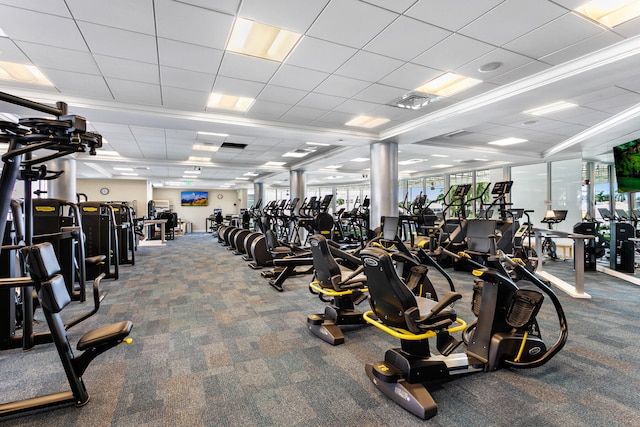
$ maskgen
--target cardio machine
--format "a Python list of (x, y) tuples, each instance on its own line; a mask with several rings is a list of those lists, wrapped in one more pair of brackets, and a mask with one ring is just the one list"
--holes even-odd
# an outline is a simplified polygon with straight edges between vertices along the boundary
[[(363, 318), (368, 323), (401, 340), (401, 347), (387, 350), (384, 360), (367, 364), (364, 370), (378, 389), (406, 410), (423, 419), (431, 418), (437, 414), (437, 405), (428, 390), (428, 384), (475, 372), (489, 372), (503, 367), (520, 368), (535, 368), (545, 363), (561, 350), (567, 340), (567, 325), (565, 315), (558, 299), (551, 289), (520, 264), (506, 256), (504, 260), (538, 288), (524, 290), (494, 269), (484, 268), (472, 271), (476, 277), (471, 310), (478, 318), (468, 326), (458, 318), (451, 304), (462, 297), (459, 293), (449, 292), (438, 302), (425, 298), (416, 297), (397, 274), (390, 256), (387, 252), (378, 248), (366, 248), (361, 252), (370, 298), (371, 310), (364, 313)], [(536, 318), (545, 296), (551, 300), (558, 318), (560, 333), (554, 344), (548, 347), (542, 339)], [(452, 334), (463, 330), (463, 340), (467, 345), (465, 352), (453, 352), (461, 344)], [(428, 339), (436, 337), (437, 355), (431, 352)]]

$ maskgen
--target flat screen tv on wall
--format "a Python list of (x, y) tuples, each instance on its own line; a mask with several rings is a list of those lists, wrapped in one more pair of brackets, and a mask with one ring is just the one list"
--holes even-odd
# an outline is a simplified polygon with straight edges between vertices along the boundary
[(616, 177), (619, 193), (640, 191), (640, 139), (637, 139), (617, 146), (613, 148)]
[(204, 191), (182, 191), (181, 194), (181, 206), (208, 206), (208, 192)]

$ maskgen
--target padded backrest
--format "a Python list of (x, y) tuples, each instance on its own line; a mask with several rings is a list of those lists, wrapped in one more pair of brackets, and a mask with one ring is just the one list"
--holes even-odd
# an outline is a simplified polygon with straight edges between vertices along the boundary
[(405, 311), (413, 307), (417, 307), (416, 298), (398, 275), (388, 252), (380, 248), (368, 247), (361, 252), (370, 298), (371, 305), (376, 315), (384, 323), (390, 326), (408, 329), (404, 315)]
[(44, 242), (25, 248), (27, 266), (31, 277), (36, 282), (42, 282), (47, 280), (60, 272), (61, 268), (54, 250), (53, 245), (49, 242)]
[(341, 271), (339, 266), (330, 251), (326, 238), (321, 235), (317, 234), (309, 237), (309, 243), (312, 255), (315, 274), (317, 279), (322, 287), (327, 288), (333, 288), (333, 284), (332, 278), (337, 277), (339, 281), (341, 278)]
[(63, 275), (57, 274), (52, 278), (41, 283), (40, 290), (38, 291), (38, 295), (40, 302), (44, 309), (45, 309), (52, 313), (59, 313), (71, 300), (70, 296), (66, 287), (65, 281)]
[(494, 235), (496, 230), (496, 220), (477, 219), (467, 220), (466, 237), (467, 246), (470, 251), (485, 253), (490, 253), (491, 249), (491, 240), (489, 236)]

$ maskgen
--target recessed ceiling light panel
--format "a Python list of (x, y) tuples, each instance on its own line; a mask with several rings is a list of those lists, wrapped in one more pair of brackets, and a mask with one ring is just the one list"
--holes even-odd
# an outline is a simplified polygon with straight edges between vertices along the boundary
[(282, 62), (295, 46), (301, 36), (301, 34), (242, 18), (237, 18), (234, 25), (227, 47), (228, 51), (275, 61)]

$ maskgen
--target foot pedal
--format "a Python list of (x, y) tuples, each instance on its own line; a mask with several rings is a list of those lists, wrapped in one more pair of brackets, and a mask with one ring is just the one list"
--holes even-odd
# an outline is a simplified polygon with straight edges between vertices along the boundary
[(386, 362), (376, 362), (371, 364), (372, 368), (372, 372), (375, 377), (382, 381), (386, 383), (394, 383), (400, 380), (405, 376), (404, 372), (395, 366), (390, 364)]
[(447, 356), (453, 352), (462, 342), (451, 336), (448, 332), (444, 331), (437, 334), (437, 341), (436, 346), (441, 355)]

